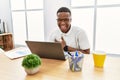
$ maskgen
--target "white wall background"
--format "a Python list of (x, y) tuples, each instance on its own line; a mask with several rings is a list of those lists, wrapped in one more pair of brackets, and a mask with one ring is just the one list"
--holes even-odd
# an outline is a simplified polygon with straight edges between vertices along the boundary
[[(69, 8), (70, 8), (70, 0), (51, 0), (53, 1), (48, 0), (44, 0), (44, 24), (45, 30), (44, 28), (45, 32), (45, 40), (47, 40), (49, 35), (51, 31), (54, 31), (50, 29), (52, 29), (57, 28), (56, 15), (56, 13), (59, 7), (60, 9), (61, 6), (65, 6)], [(10, 3), (9, 5), (10, 1), (8, 0), (0, 0), (0, 19), (1, 19), (6, 22), (8, 28), (8, 32), (12, 32), (13, 28), (12, 30), (12, 20), (11, 16)]]
[(12, 23), (11, 12), (10, 7), (9, 0), (0, 0), (0, 19), (6, 23), (6, 26), (8, 30), (8, 32), (12, 32)]
[(48, 0), (44, 0), (44, 24), (45, 30), (44, 28), (45, 32), (45, 39), (46, 41), (48, 37), (51, 32), (52, 31), (54, 30), (51, 30), (57, 28), (57, 24), (56, 19), (57, 18), (56, 13), (59, 8), (63, 6), (70, 8), (70, 0), (51, 0), (53, 1)]
[[(53, 31), (53, 29), (54, 29), (59, 27), (57, 27), (57, 23), (56, 23), (56, 12), (60, 6), (61, 7), (61, 6), (66, 6), (70, 8), (70, 4), (71, 2), (70, 2), (71, 0), (44, 0), (44, 27), (45, 29), (44, 29), (45, 31), (44, 32), (45, 32), (45, 40), (47, 40), (48, 37), (52, 30)], [(101, 16), (98, 15), (99, 17), (96, 18), (99, 18), (100, 17), (100, 19), (99, 20), (100, 20), (100, 23), (99, 24), (97, 23), (100, 27), (99, 28), (100, 28), (99, 30), (101, 29), (101, 31), (100, 32), (102, 31), (103, 32), (103, 30), (102, 29), (106, 30), (104, 28), (106, 28), (104, 27), (105, 26), (107, 25), (109, 29), (109, 25), (111, 25), (111, 24), (109, 24), (110, 23), (110, 20), (112, 24), (114, 24), (112, 28), (110, 27), (111, 28), (111, 32), (112, 30), (115, 30), (115, 27), (114, 26), (116, 25), (116, 29), (119, 32), (119, 20), (118, 19), (120, 19), (120, 18), (118, 18), (118, 17), (120, 17), (119, 15), (117, 15), (115, 16), (116, 13), (119, 14), (119, 12), (118, 11), (120, 11), (120, 8), (118, 7), (118, 9), (115, 8), (115, 9), (111, 9), (108, 11), (108, 9), (104, 11), (102, 11), (103, 14), (101, 14), (102, 7), (101, 10), (99, 11), (99, 9), (97, 9), (100, 13)], [(2, 21), (5, 21), (7, 25), (8, 28), (8, 32), (13, 32), (13, 29), (12, 29), (12, 18), (11, 19), (10, 0), (0, 0), (0, 19), (2, 19)], [(117, 50), (118, 50), (118, 53), (120, 49), (119, 49), (120, 48), (118, 43), (119, 43), (119, 36), (116, 36), (116, 34), (118, 35), (120, 35), (120, 34), (114, 32), (114, 34), (110, 32), (109, 36), (110, 35), (109, 42), (107, 41), (105, 42), (105, 40), (104, 40), (104, 43), (102, 43), (103, 44), (99, 43), (99, 40), (98, 43), (99, 43), (98, 46), (100, 46), (100, 47), (98, 47), (98, 49), (101, 49), (105, 47), (105, 51), (110, 51), (111, 52), (111, 51), (115, 51), (113, 53), (117, 53)], [(113, 38), (114, 40), (116, 39), (117, 40), (116, 43), (113, 43)], [(100, 39), (98, 38), (100, 41), (101, 42), (101, 38), (103, 38), (104, 36), (101, 36)], [(108, 40), (108, 37), (106, 37), (107, 35), (105, 35), (105, 38), (104, 39), (107, 38), (106, 40)], [(101, 23), (101, 21), (104, 22), (105, 24), (103, 25), (103, 23)], [(110, 19), (109, 16), (113, 16)], [(107, 21), (109, 21), (108, 24), (106, 24)], [(103, 25), (103, 28), (101, 28), (101, 25)], [(116, 2), (116, 7), (118, 6)], [(112, 37), (112, 39), (111, 39), (111, 35), (113, 35)], [(114, 12), (114, 14), (111, 13), (111, 12)], [(102, 46), (99, 45), (99, 44), (101, 44)], [(110, 47), (108, 46), (109, 43)], [(106, 21), (103, 21), (103, 20), (106, 20)], [(105, 34), (106, 34), (106, 31), (105, 31)], [(109, 14), (110, 12), (111, 14)], [(110, 31), (110, 29), (108, 31)], [(104, 46), (106, 44), (106, 46)], [(114, 46), (116, 47), (114, 48)], [(104, 8), (104, 5), (103, 5)], [(108, 16), (108, 19), (107, 16)], [(105, 12), (105, 11), (107, 11)], [(106, 16), (106, 15), (108, 15)], [(115, 18), (115, 17), (117, 17)], [(97, 21), (99, 21), (97, 20)], [(118, 23), (116, 24), (116, 23)], [(101, 35), (101, 33), (100, 34)], [(110, 35), (110, 34), (112, 34)], [(110, 41), (110, 40), (112, 40)], [(112, 45), (111, 44), (112, 43)], [(110, 48), (112, 48), (110, 49)], [(104, 0), (105, 1), (105, 0)], [(112, 5), (111, 5), (112, 6)], [(109, 14), (109, 15), (108, 14)], [(104, 16), (105, 16), (105, 17)], [(106, 18), (105, 17), (106, 17)], [(118, 18), (118, 19), (117, 19)], [(116, 19), (117, 19), (117, 20)], [(117, 21), (118, 21), (118, 22)], [(114, 23), (113, 22), (114, 22)], [(115, 24), (114, 23), (115, 23)], [(107, 30), (107, 29), (106, 29)], [(98, 32), (98, 31), (97, 31)], [(115, 35), (115, 36), (114, 35)], [(106, 43), (107, 42), (107, 43)], [(103, 46), (104, 46), (104, 47)], [(117, 46), (118, 46), (118, 47)], [(107, 49), (106, 48), (107, 48)], [(114, 48), (114, 49), (113, 48)], [(103, 50), (104, 50), (104, 49)], [(108, 50), (109, 49), (109, 50)]]

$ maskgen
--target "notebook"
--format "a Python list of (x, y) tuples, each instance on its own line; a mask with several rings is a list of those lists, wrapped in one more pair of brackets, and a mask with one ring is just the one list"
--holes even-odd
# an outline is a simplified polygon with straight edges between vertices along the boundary
[(47, 42), (33, 41), (25, 41), (27, 45), (31, 51), (33, 53), (38, 55), (42, 58), (54, 59), (61, 60), (66, 60), (66, 58), (63, 50), (62, 47), (61, 43), (53, 42)]
[(11, 50), (7, 51), (4, 52), (4, 53), (8, 58), (12, 59), (16, 59), (27, 55), (31, 54), (31, 52), (28, 48), (24, 47), (17, 47), (19, 48), (15, 48)]

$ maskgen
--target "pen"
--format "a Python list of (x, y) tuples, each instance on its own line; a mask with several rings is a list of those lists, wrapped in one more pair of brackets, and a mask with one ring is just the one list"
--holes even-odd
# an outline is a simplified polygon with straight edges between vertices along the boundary
[(67, 53), (71, 56), (72, 56), (70, 52)]

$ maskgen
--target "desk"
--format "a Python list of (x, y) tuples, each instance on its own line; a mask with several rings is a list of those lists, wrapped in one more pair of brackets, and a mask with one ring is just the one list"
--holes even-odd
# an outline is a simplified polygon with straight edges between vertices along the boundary
[(21, 65), (22, 59), (24, 58), (14, 59), (16, 60), (11, 60), (3, 54), (0, 54), (0, 80), (120, 80), (120, 57), (115, 57), (107, 56), (105, 62), (105, 64), (103, 69), (99, 68), (95, 68), (93, 64), (93, 59), (91, 54), (87, 55), (85, 55), (83, 66), (83, 70), (80, 72), (71, 72), (69, 69), (69, 65), (67, 59), (66, 61), (62, 61), (49, 59), (42, 59), (42, 65), (39, 72), (37, 74), (33, 75), (27, 75), (24, 70), (22, 66)]

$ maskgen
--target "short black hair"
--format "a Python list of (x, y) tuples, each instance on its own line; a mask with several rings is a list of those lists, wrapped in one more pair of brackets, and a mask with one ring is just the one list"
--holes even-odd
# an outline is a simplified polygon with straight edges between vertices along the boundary
[(65, 7), (62, 7), (58, 9), (57, 14), (60, 12), (69, 12), (71, 16), (71, 12), (69, 8)]

